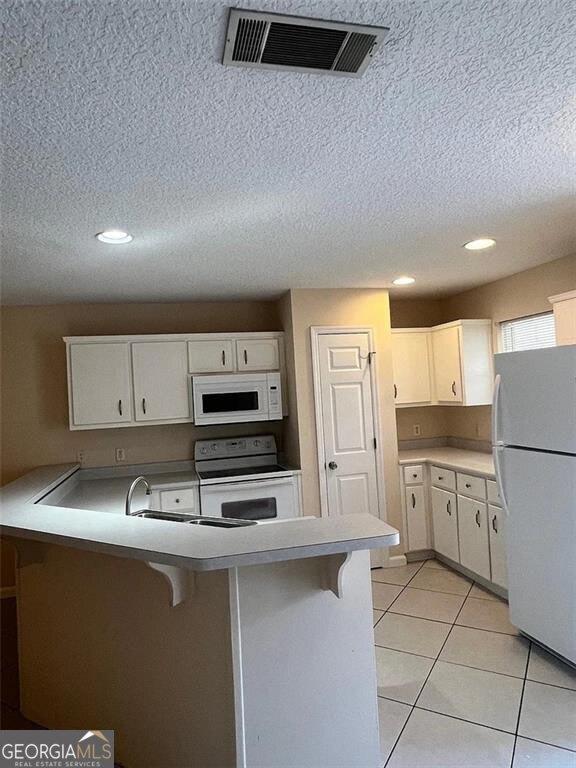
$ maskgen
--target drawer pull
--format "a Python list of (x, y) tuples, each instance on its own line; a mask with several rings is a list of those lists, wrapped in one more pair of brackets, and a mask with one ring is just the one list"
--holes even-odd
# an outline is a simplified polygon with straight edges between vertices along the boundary
[(438, 476), (437, 480), (438, 479), (440, 481), (444, 480), (444, 476)]
[(415, 480), (418, 476), (417, 473), (413, 473), (413, 475), (412, 475)]
[(451, 516), (452, 515), (451, 508), (451, 500), (448, 500), (446, 507), (448, 514), (449, 515)]
[(471, 484), (470, 483), (466, 483), (465, 486), (468, 490), (469, 489), (471, 488)]
[(398, 391), (397, 389), (397, 385), (395, 384), (394, 384), (394, 397), (396, 400)]
[(118, 407), (119, 415), (121, 416), (123, 415), (122, 408), (122, 399), (118, 400)]
[(178, 498), (176, 498), (175, 501), (175, 503), (180, 503), (180, 499)]
[(246, 366), (248, 363), (248, 358), (247, 349), (244, 349), (243, 352), (244, 362)]
[(497, 521), (497, 517), (495, 514), (494, 517), (492, 519), (492, 528), (495, 533), (498, 533)]
[(412, 508), (415, 508), (416, 504), (415, 494), (413, 493), (411, 494), (412, 500)]
[(222, 365), (225, 366), (226, 364), (226, 357), (225, 350), (222, 350)]
[(481, 527), (480, 518), (480, 510), (477, 510), (475, 517), (475, 520), (478, 527)]
[(457, 382), (453, 381), (451, 389), (455, 397), (456, 395), (456, 383)]
[(142, 398), (142, 409), (144, 414), (146, 414), (146, 399), (144, 398)]

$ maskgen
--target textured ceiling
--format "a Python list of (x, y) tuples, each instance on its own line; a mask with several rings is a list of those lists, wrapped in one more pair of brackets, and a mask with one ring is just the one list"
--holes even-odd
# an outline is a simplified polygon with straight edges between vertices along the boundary
[[(383, 287), (399, 273), (413, 274), (419, 282), (401, 294), (448, 294), (576, 251), (574, 146), (576, 5), (565, 0), (418, 0), (241, 2), (243, 7), (389, 26), (392, 32), (362, 79), (226, 68), (219, 64), (228, 14), (225, 2), (154, 0), (66, 0), (3, 2), (4, 125), (2, 282), (5, 302), (184, 300), (213, 297), (273, 296), (290, 287)], [(94, 233), (113, 226), (128, 229), (136, 238), (130, 245), (108, 246), (95, 241)], [(497, 248), (481, 254), (461, 250), (462, 242), (485, 233), (498, 238)]]

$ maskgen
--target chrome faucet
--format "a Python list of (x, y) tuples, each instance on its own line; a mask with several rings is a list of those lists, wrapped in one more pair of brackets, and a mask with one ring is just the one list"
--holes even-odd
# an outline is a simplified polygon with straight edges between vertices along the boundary
[(138, 476), (132, 483), (128, 491), (126, 499), (125, 510), (125, 514), (129, 516), (133, 514), (131, 511), (132, 496), (138, 484), (141, 482), (146, 486), (146, 494), (147, 496), (151, 495), (151, 490), (150, 486), (148, 482), (144, 476)]

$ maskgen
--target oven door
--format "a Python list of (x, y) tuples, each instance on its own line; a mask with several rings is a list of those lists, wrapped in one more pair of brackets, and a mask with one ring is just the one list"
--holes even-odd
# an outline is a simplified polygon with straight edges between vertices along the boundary
[(298, 516), (297, 480), (292, 476), (286, 477), (208, 485), (200, 487), (201, 507), (201, 515), (218, 516), (236, 519), (268, 520), (292, 518)]
[(265, 376), (256, 374), (248, 375), (244, 374), (237, 376), (191, 376), (194, 411), (194, 424), (201, 425), (249, 422), (269, 419), (269, 409), (267, 380)]

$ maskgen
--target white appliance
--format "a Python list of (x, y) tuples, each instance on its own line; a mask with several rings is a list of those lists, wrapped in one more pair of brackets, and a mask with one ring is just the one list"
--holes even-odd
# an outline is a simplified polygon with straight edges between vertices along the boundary
[(194, 413), (194, 424), (199, 425), (220, 424), (282, 419), (282, 402), (280, 372), (271, 372), (267, 373), (210, 375), (190, 375)]
[(278, 463), (275, 438), (271, 435), (196, 441), (195, 446), (195, 466), (199, 481), (201, 514), (209, 516), (268, 521), (292, 518), (300, 515), (299, 484), (295, 470)]
[(507, 552), (509, 579), (510, 620), (525, 634), (571, 663), (576, 665), (576, 345), (495, 355), (496, 378), (493, 407), (493, 449), (497, 481), (507, 518)]

